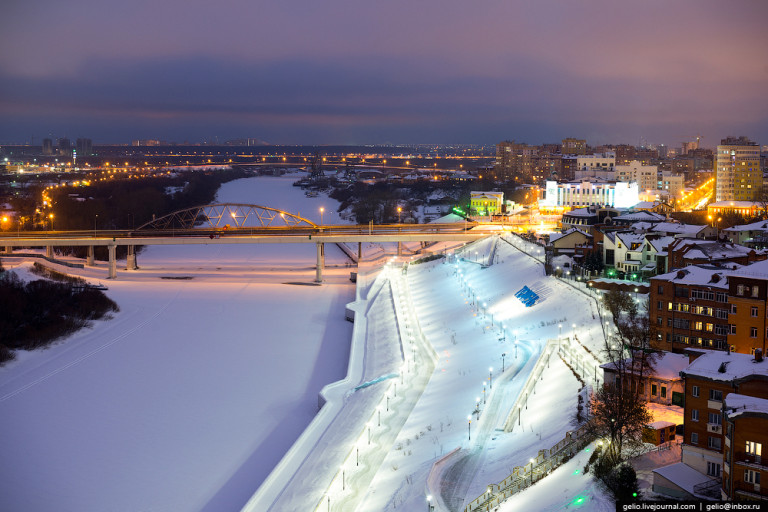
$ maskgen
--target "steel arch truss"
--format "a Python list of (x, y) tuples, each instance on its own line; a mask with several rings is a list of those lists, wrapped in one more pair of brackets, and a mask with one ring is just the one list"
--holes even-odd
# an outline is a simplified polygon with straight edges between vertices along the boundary
[(212, 229), (229, 227), (238, 228), (269, 227), (317, 227), (314, 223), (297, 215), (277, 209), (262, 206), (245, 204), (225, 203), (200, 206), (177, 211), (144, 224), (137, 230), (158, 230), (181, 229)]

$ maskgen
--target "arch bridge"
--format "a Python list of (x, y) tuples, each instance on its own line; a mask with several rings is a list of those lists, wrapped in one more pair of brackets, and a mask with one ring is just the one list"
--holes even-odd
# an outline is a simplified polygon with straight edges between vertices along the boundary
[(263, 206), (238, 203), (223, 203), (221, 204), (212, 204), (179, 210), (141, 225), (135, 231), (150, 230), (175, 230), (212, 229), (227, 228), (231, 226), (236, 228), (299, 227), (315, 228), (316, 224), (309, 220), (292, 213), (277, 209)]

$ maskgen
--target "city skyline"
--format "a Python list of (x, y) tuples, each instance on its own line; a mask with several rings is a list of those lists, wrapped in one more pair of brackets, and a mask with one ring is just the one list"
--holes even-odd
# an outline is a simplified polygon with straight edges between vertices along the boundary
[(493, 143), (508, 139), (537, 144), (578, 136), (591, 144), (647, 142), (675, 146), (702, 134), (704, 146), (712, 147), (729, 135), (745, 135), (763, 146), (768, 140), (768, 107), (763, 97), (768, 81), (768, 37), (760, 25), (768, 6), (753, 2), (645, 2), (642, 7), (603, 1), (555, 6), (524, 2), (448, 2), (359, 4), (340, 1), (248, 4), (165, 1), (162, 6), (142, 0), (131, 4), (78, 0), (65, 4), (46, 1), (36, 4), (13, 3), (9, 8), (0, 33), (0, 44), (11, 50), (0, 55), (0, 143), (40, 142), (45, 137), (91, 138), (95, 144), (128, 143), (135, 139), (208, 141), (249, 137), (275, 144)]

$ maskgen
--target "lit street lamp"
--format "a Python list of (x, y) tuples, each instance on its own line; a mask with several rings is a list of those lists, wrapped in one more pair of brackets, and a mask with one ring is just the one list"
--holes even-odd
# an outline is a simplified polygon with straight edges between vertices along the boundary
[(483, 382), (483, 404), (486, 404), (486, 384), (487, 383)]
[(398, 223), (401, 223), (401, 217), (402, 207), (398, 206), (397, 208), (398, 218)]
[(428, 512), (430, 512), (435, 509), (434, 508), (431, 503), (432, 499), (432, 497), (433, 496), (429, 495), (425, 498), (427, 499), (428, 510), (427, 508)]
[(471, 440), (471, 416), (470, 414), (467, 418), (468, 422), (468, 440)]
[(319, 212), (320, 210), (321, 218), (321, 225), (323, 225), (323, 219), (324, 211), (324, 207), (320, 207)]

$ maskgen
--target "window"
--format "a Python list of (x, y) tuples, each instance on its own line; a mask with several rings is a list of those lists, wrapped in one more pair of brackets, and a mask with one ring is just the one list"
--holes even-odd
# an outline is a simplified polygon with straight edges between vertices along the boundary
[(756, 485), (760, 485), (760, 473), (761, 472), (749, 469), (745, 469), (744, 476), (744, 482), (751, 483)]
[(731, 324), (729, 325), (730, 329), (730, 333), (731, 335), (735, 335), (736, 333), (736, 326), (735, 324)]
[(708, 415), (708, 423), (716, 425), (721, 425), (721, 417), (720, 413), (715, 413), (709, 412)]
[(720, 469), (721, 465), (719, 463), (707, 462), (707, 475), (717, 477), (721, 476), (720, 475)]
[(691, 444), (695, 444), (694, 445), (698, 444), (698, 433), (694, 432), (692, 432), (691, 435)]
[(697, 322), (694, 322), (694, 329), (697, 330), (703, 330), (703, 322), (699, 321), (695, 321)]
[(757, 328), (753, 327), (751, 327), (750, 330), (750, 337), (752, 338), (756, 338), (757, 336)]
[(667, 389), (665, 386), (661, 386), (661, 398), (666, 398), (667, 393)]
[(751, 316), (753, 317), (757, 317), (758, 315), (758, 308), (754, 306), (752, 306), (751, 309)]
[(718, 401), (722, 401), (722, 391), (713, 389), (709, 389), (709, 400)]
[(752, 441), (746, 441), (746, 453), (752, 455), (761, 456), (761, 443), (759, 443)]
[(710, 436), (708, 438), (708, 448), (715, 450), (720, 450), (721, 448), (721, 442), (722, 442), (720, 437), (716, 437)]
[(671, 327), (672, 325), (672, 317), (667, 317), (667, 327)]
[(694, 385), (693, 387), (692, 385), (692, 396), (695, 397), (699, 397), (699, 390), (700, 392), (699, 386)]
[(727, 293), (723, 292), (717, 292), (716, 294), (716, 298), (717, 302), (727, 302)]
[(737, 295), (742, 296), (744, 295), (744, 291), (745, 287), (743, 284), (738, 284), (737, 286), (736, 293)]
[(753, 285), (752, 288), (752, 296), (753, 298), (757, 298), (759, 295), (759, 288), (757, 285)]
[(736, 314), (737, 312), (737, 308), (735, 304), (731, 304), (731, 314)]
[(697, 409), (692, 409), (691, 412), (691, 420), (694, 421), (699, 421), (699, 410)]
[(657, 316), (657, 325), (659, 326), (663, 326), (663, 317), (659, 316), (658, 318)]
[(656, 396), (657, 394), (657, 386), (656, 384), (652, 384), (651, 388), (651, 392), (652, 396)]
[(662, 303), (663, 305), (662, 301), (657, 301), (657, 309), (660, 310), (662, 309)]

